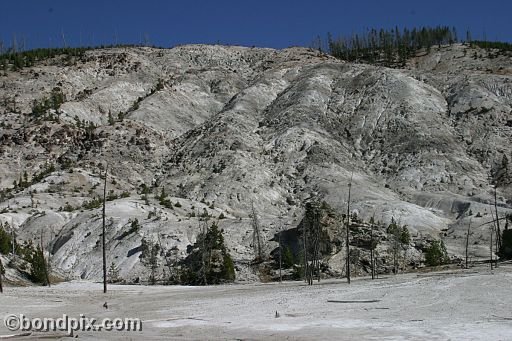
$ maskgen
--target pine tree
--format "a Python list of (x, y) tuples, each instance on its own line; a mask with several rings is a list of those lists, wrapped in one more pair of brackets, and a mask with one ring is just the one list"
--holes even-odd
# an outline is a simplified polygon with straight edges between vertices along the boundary
[(510, 181), (509, 163), (508, 158), (505, 153), (503, 154), (501, 162), (496, 172), (495, 171), (494, 181), (496, 185), (496, 186), (500, 187), (509, 183)]
[(444, 243), (441, 239), (440, 241), (433, 241), (426, 251), (425, 256), (425, 261), (427, 265), (432, 266), (436, 266), (444, 264), (449, 261), (448, 255)]
[(235, 278), (235, 271), (233, 261), (225, 245), (223, 234), (223, 230), (219, 230), (218, 224), (214, 223), (199, 235), (192, 249), (192, 251), (185, 259), (180, 262), (182, 268), (181, 279), (186, 284), (198, 285), (211, 284), (218, 284), (228, 282), (232, 282)]
[(394, 273), (397, 274), (399, 269), (399, 262), (400, 252), (406, 245), (410, 243), (410, 234), (406, 226), (400, 226), (393, 217), (392, 220), (386, 231), (386, 232), (392, 236), (392, 243), (391, 248), (393, 256), (393, 261)]
[(160, 252), (160, 247), (158, 243), (154, 243), (144, 237), (142, 240), (142, 254), (141, 256), (143, 265), (149, 268), (150, 272), (149, 279), (149, 283), (153, 285), (157, 283), (157, 271), (159, 267), (159, 260), (158, 256)]
[(329, 32), (327, 37), (327, 45), (331, 54), (338, 58), (353, 61), (358, 61), (381, 64), (389, 66), (403, 65), (407, 59), (414, 55), (417, 50), (424, 49), (429, 51), (432, 45), (454, 44), (458, 41), (457, 35), (455, 29), (444, 26), (439, 26), (434, 28), (429, 27), (415, 28), (411, 30), (405, 28), (401, 30), (397, 27), (390, 30), (386, 30), (382, 29), (378, 31), (374, 29), (368, 30), (364, 35), (355, 34), (350, 37), (340, 37), (335, 40)]
[(114, 262), (112, 262), (108, 273), (109, 283), (114, 283), (119, 282), (119, 270), (117, 266), (116, 266)]
[(1, 223), (0, 224), (0, 254), (3, 254), (8, 255), (11, 250), (12, 242), (11, 235), (6, 231)]
[(31, 255), (29, 261), (31, 265), (30, 277), (33, 282), (42, 284), (44, 285), (48, 285), (46, 274), (48, 269), (47, 270), (47, 265), (46, 260), (44, 256), (43, 250), (38, 245)]
[(282, 258), (283, 267), (286, 268), (292, 268), (295, 263), (295, 258), (292, 251), (289, 246), (286, 246), (283, 253)]

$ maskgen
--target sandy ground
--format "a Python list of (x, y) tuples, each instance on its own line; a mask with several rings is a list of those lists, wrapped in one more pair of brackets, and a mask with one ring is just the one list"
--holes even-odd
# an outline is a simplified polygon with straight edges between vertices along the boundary
[[(64, 313), (76, 318), (81, 314), (98, 319), (122, 317), (140, 318), (143, 322), (143, 332), (78, 332), (74, 335), (81, 339), (101, 339), (134, 340), (144, 339), (207, 340), (225, 339), (238, 340), (367, 340), (512, 340), (512, 265), (504, 265), (492, 272), (484, 267), (452, 272), (440, 272), (391, 276), (372, 281), (366, 278), (355, 279), (350, 286), (343, 280), (329, 280), (307, 286), (300, 282), (234, 285), (208, 287), (152, 286), (111, 286), (108, 294), (102, 294), (102, 284), (86, 282), (67, 282), (47, 288), (41, 287), (18, 288), (8, 287), (0, 298), (0, 317), (22, 313), (31, 318), (61, 317)], [(35, 333), (31, 336), (18, 339), (35, 339), (45, 336), (50, 339), (63, 337), (64, 333)], [(0, 335), (14, 334), (1, 323)], [(108, 310), (101, 306), (108, 301)]]

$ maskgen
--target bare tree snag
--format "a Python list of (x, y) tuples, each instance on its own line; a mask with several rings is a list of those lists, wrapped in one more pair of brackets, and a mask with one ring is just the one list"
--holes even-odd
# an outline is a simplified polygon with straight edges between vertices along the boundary
[(315, 256), (317, 275), (317, 280), (319, 283), (321, 279), (320, 272), (320, 250), (321, 228), (321, 221), (320, 223), (321, 216), (321, 212), (319, 211), (318, 210), (315, 218), (316, 228), (316, 237), (315, 252)]
[(373, 215), (370, 222), (370, 256), (371, 268), (371, 272), (372, 280), (375, 279), (375, 269), (374, 250), (375, 245), (374, 240), (374, 215)]
[[(499, 221), (497, 206), (497, 182), (494, 187), (494, 201), (496, 220), (496, 245), (495, 250), (496, 252), (500, 249), (501, 245), (501, 235)], [(498, 260), (496, 257), (496, 268), (498, 265)]]
[(46, 258), (45, 255), (45, 250), (43, 240), (43, 230), (41, 230), (40, 241), (41, 256), (43, 261), (44, 266), (44, 270), (46, 282), (49, 288), (51, 286), (48, 269), (49, 265), (49, 263)]
[(347, 206), (346, 227), (346, 267), (347, 283), (350, 284), (350, 249), (349, 245), (350, 239), (350, 204), (351, 194), (352, 178), (352, 174), (351, 177), (350, 181), (348, 185), (348, 195)]
[(492, 271), (493, 269), (493, 233), (494, 229), (495, 228), (491, 227), (490, 232), (490, 265)]
[(468, 259), (468, 255), (469, 239), (471, 232), (470, 233), (471, 225), (471, 219), (470, 219), (468, 227), (466, 236), (465, 251), (465, 268), (467, 269), (469, 268)]
[(12, 247), (12, 252), (14, 259), (16, 255), (15, 248), (16, 240), (16, 236), (14, 228), (12, 226), (11, 231)]
[(316, 273), (318, 282), (320, 279), (320, 242), (321, 236), (320, 209), (316, 203), (307, 203), (306, 205), (304, 218), (302, 224), (303, 237), (304, 267), (304, 280), (310, 285), (312, 285)]
[(307, 240), (306, 225), (304, 222), (303, 227), (303, 246), (304, 266), (303, 271), (304, 277), (304, 279), (307, 283), (308, 271), (308, 264), (307, 245)]
[(104, 293), (107, 293), (107, 272), (106, 249), (106, 196), (107, 180), (107, 176), (108, 166), (105, 167), (103, 199), (102, 220), (102, 250), (103, 272), (103, 289)]
[(318, 283), (320, 280), (320, 263), (319, 258), (320, 258), (319, 254), (320, 234), (320, 215), (318, 207), (314, 206), (313, 209), (313, 219), (312, 223), (313, 241), (313, 255), (310, 280), (312, 285), (313, 283), (314, 272), (317, 271), (317, 277)]
[(204, 285), (208, 285), (207, 278), (207, 270), (206, 266), (208, 255), (206, 243), (208, 224), (208, 214), (206, 214), (205, 220), (206, 221), (201, 224), (201, 218), (200, 216), (198, 221), (199, 225), (199, 228), (202, 234), (202, 252), (201, 257), (202, 265), (202, 269), (201, 269)]
[(3, 293), (3, 289), (2, 276), (2, 271), (1, 271), (3, 268), (2, 261), (0, 257), (0, 293)]
[(281, 237), (283, 229), (283, 225), (280, 217), (279, 222), (279, 231), (278, 235), (279, 245), (279, 282), (282, 283), (282, 246)]
[(255, 256), (255, 262), (259, 262), (263, 261), (263, 255), (261, 239), (260, 232), (260, 228), (258, 218), (254, 207), (254, 203), (251, 201), (252, 216), (253, 234), (253, 245)]

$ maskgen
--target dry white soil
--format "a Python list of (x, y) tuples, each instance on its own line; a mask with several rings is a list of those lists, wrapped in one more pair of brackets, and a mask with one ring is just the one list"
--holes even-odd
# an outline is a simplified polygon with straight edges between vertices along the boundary
[[(78, 339), (106, 339), (129, 340), (151, 339), (196, 340), (241, 340), (431, 340), (512, 340), (512, 313), (510, 308), (512, 265), (502, 265), (497, 270), (481, 267), (465, 270), (424, 273), (412, 273), (371, 280), (367, 278), (355, 278), (350, 286), (343, 280), (328, 280), (307, 287), (303, 282), (295, 282), (198, 287), (166, 286), (111, 286), (107, 295), (102, 294), (102, 284), (89, 282), (67, 282), (47, 288), (43, 287), (8, 287), (0, 298), (0, 316), (22, 313), (29, 317), (60, 317), (64, 313), (77, 318), (81, 313), (93, 318), (139, 317), (143, 322), (143, 332), (77, 332)], [(19, 339), (38, 339), (44, 335), (35, 333), (28, 337)], [(1, 325), (0, 335), (13, 334)], [(65, 335), (52, 333), (49, 338), (59, 338)], [(101, 306), (108, 301), (108, 311)]]

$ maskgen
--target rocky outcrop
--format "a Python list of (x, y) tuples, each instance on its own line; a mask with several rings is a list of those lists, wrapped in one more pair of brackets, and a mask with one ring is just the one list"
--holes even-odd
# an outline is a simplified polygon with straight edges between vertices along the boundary
[[(282, 224), (286, 230), (296, 229), (303, 216), (305, 203), (312, 200), (326, 201), (338, 215), (346, 209), (348, 182), (352, 179), (352, 210), (364, 224), (373, 216), (387, 226), (392, 218), (407, 226), (414, 241), (443, 238), (452, 257), (462, 256), (466, 228), (470, 218), (474, 227), (471, 254), (473, 259), (488, 256), (489, 221), (493, 219), (493, 177), (504, 169), (503, 157), (511, 158), (512, 114), (510, 55), (461, 45), (446, 46), (410, 59), (403, 70), (343, 62), (313, 50), (301, 48), (279, 50), (237, 47), (192, 45), (170, 49), (122, 48), (91, 50), (64, 63), (61, 58), (39, 62), (32, 67), (0, 75), (0, 184), (3, 189), (0, 219), (16, 227), (20, 238), (30, 239), (47, 230), (53, 265), (71, 277), (98, 278), (101, 274), (101, 252), (98, 244), (102, 220), (96, 199), (102, 192), (100, 176), (107, 165), (109, 200), (107, 206), (109, 263), (114, 261), (124, 279), (149, 276), (139, 257), (142, 238), (159, 244), (165, 250), (176, 249), (179, 258), (187, 257), (187, 246), (195, 244), (198, 233), (198, 216), (206, 213), (219, 221), (239, 279), (256, 280), (249, 263), (253, 260), (251, 202), (260, 218), (266, 254), (277, 248), (273, 237)], [(501, 181), (497, 195), (500, 217), (512, 210), (510, 181)], [(34, 106), (55, 93), (57, 87), (65, 102), (41, 115), (34, 115)], [(332, 269), (342, 269), (342, 252), (334, 252), (329, 262)], [(133, 219), (140, 221), (140, 229), (130, 231)], [(167, 201), (159, 197), (164, 188)], [(421, 252), (413, 256), (421, 262)]]

